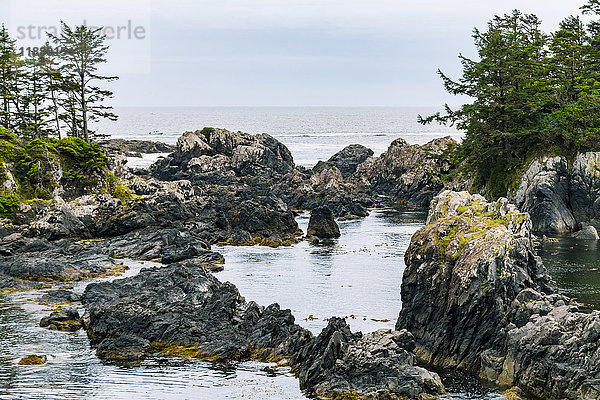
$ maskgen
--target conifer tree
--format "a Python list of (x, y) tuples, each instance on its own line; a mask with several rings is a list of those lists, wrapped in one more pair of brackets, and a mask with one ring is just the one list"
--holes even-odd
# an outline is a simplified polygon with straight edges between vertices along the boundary
[(50, 36), (55, 46), (62, 50), (57, 54), (61, 64), (60, 72), (64, 80), (64, 87), (67, 92), (66, 101), (63, 102), (69, 122), (71, 135), (81, 137), (89, 142), (94, 135), (89, 126), (90, 122), (105, 118), (114, 120), (118, 117), (111, 111), (112, 107), (103, 104), (104, 100), (112, 96), (112, 92), (96, 86), (98, 82), (119, 79), (116, 77), (99, 75), (97, 67), (106, 62), (106, 54), (108, 50), (108, 46), (104, 44), (106, 38), (101, 33), (101, 28), (93, 29), (83, 25), (72, 29), (62, 21), (62, 30), (59, 36)]

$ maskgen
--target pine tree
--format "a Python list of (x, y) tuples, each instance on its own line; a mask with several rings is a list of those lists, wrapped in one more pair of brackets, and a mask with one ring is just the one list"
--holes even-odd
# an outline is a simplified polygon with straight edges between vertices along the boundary
[(40, 50), (40, 63), (43, 71), (42, 78), (47, 91), (47, 99), (49, 103), (48, 108), (49, 115), (52, 122), (53, 129), (59, 139), (61, 139), (61, 130), (60, 115), (61, 109), (60, 105), (62, 93), (65, 91), (65, 87), (64, 80), (60, 72), (60, 67), (57, 62), (55, 52), (47, 41)]
[(0, 30), (0, 96), (1, 102), (0, 119), (2, 126), (8, 129), (13, 129), (13, 120), (11, 110), (11, 103), (15, 95), (14, 90), (15, 69), (18, 57), (15, 48), (15, 40), (11, 39), (5, 26), (3, 24)]
[(81, 137), (89, 142), (94, 134), (89, 127), (89, 123), (104, 118), (116, 120), (117, 116), (109, 110), (113, 108), (103, 104), (104, 99), (112, 97), (112, 92), (102, 89), (94, 84), (95, 82), (119, 79), (115, 77), (98, 75), (98, 66), (106, 62), (106, 54), (109, 48), (104, 43), (105, 37), (101, 35), (101, 29), (93, 29), (83, 25), (72, 29), (63, 22), (61, 35), (57, 36), (50, 36), (55, 46), (62, 50), (57, 54), (61, 64), (61, 74), (65, 81), (65, 88), (67, 92), (66, 98), (63, 104), (65, 108), (71, 135)]
[(462, 151), (477, 178), (476, 184), (486, 188), (489, 194), (496, 196), (505, 193), (511, 176), (527, 156), (527, 150), (535, 139), (533, 133), (551, 106), (552, 92), (545, 79), (547, 75), (547, 36), (541, 31), (539, 19), (534, 15), (526, 15), (516, 10), (511, 14), (497, 16), (489, 22), (487, 31), (483, 32), (475, 29), (473, 36), (479, 59), (473, 60), (460, 55), (463, 68), (462, 77), (456, 82), (438, 70), (447, 92), (456, 95), (466, 95), (473, 98), (473, 102), (453, 111), (446, 105), (446, 115), (437, 114), (427, 118), (419, 118), (422, 123), (436, 121), (455, 125), (466, 133), (462, 146)]

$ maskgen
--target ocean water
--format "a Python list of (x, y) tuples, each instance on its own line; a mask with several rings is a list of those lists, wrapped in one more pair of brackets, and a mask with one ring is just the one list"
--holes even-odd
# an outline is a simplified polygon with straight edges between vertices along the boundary
[[(325, 160), (349, 144), (361, 144), (370, 148), (378, 155), (385, 150), (394, 139), (402, 138), (411, 144), (423, 144), (437, 137), (451, 136), (459, 141), (462, 133), (453, 128), (435, 124), (424, 126), (417, 122), (418, 114), (428, 115), (441, 110), (433, 108), (406, 108), (372, 107), (339, 108), (333, 107), (229, 107), (175, 108), (118, 108), (114, 111), (120, 116), (116, 122), (104, 121), (97, 123), (94, 127), (99, 133), (108, 134), (113, 138), (157, 140), (174, 145), (183, 132), (197, 130), (207, 126), (255, 134), (260, 133), (269, 133), (287, 146), (292, 154), (297, 165), (312, 166), (320, 160)], [(163, 135), (149, 135), (149, 131), (161, 131)]]
[[(124, 368), (103, 362), (96, 357), (84, 332), (68, 333), (47, 331), (38, 326), (39, 319), (49, 313), (35, 301), (41, 292), (0, 295), (0, 399), (305, 399), (296, 379), (286, 370), (265, 369), (266, 364), (251, 362), (232, 365), (216, 365), (200, 361), (174, 358), (150, 357), (138, 368)], [(401, 306), (400, 288), (404, 264), (403, 256), (412, 235), (425, 221), (425, 210), (404, 209), (400, 210), (375, 210), (365, 219), (340, 222), (342, 237), (325, 245), (314, 246), (306, 242), (275, 249), (264, 247), (215, 247), (226, 257), (225, 270), (216, 274), (220, 280), (233, 282), (246, 298), (264, 305), (276, 302), (292, 310), (299, 324), (317, 334), (332, 315), (345, 317), (353, 330), (368, 331), (393, 327)], [(420, 125), (415, 121), (418, 114), (428, 114), (438, 110), (419, 108), (125, 108), (116, 110), (120, 117), (118, 121), (98, 124), (98, 130), (115, 138), (148, 139), (174, 143), (184, 131), (210, 126), (255, 133), (268, 132), (288, 146), (297, 164), (309, 166), (328, 158), (348, 144), (357, 143), (365, 145), (379, 154), (396, 138), (403, 138), (410, 143), (423, 144), (435, 138), (449, 135), (460, 141), (461, 134), (452, 128)], [(596, 243), (576, 243), (566, 237), (539, 249), (541, 256), (564, 293), (585, 302), (600, 304), (600, 272), (596, 267), (600, 249)], [(487, 387), (474, 378), (458, 374), (443, 374), (443, 380), (449, 392), (445, 399), (468, 400), (496, 400), (505, 399), (497, 389)], [(17, 366), (18, 359), (29, 353), (48, 354), (49, 362), (42, 366)], [(147, 264), (127, 260), (131, 276)], [(152, 162), (160, 155), (149, 155), (137, 162), (143, 166)], [(307, 214), (298, 217), (299, 226), (305, 230), (308, 220)], [(158, 136), (147, 135), (151, 130), (161, 130), (165, 134)], [(75, 291), (82, 291), (86, 283), (75, 285)]]
[[(286, 369), (270, 370), (267, 364), (252, 362), (230, 365), (220, 365), (180, 358), (149, 357), (138, 367), (126, 368), (103, 362), (96, 357), (84, 332), (71, 333), (50, 331), (38, 327), (39, 320), (49, 312), (36, 302), (42, 291), (0, 295), (0, 399), (241, 399), (307, 399), (306, 395), (299, 389), (297, 380)], [(425, 210), (406, 209), (402, 210), (375, 210), (365, 219), (340, 223), (342, 237), (325, 245), (313, 246), (306, 242), (275, 249), (267, 247), (213, 247), (225, 255), (225, 270), (216, 274), (217, 279), (234, 283), (245, 298), (266, 305), (277, 302), (293, 311), (297, 323), (317, 334), (331, 316), (345, 316), (353, 330), (368, 331), (393, 328), (401, 306), (400, 287), (404, 264), (403, 257), (413, 233), (424, 224)], [(453, 374), (443, 376), (448, 393), (443, 399), (472, 400), (506, 400), (498, 391), (484, 386), (475, 378)], [(20, 366), (16, 363), (22, 357), (31, 353), (48, 355), (48, 363), (41, 366)], [(130, 276), (153, 263), (124, 260), (130, 269), (126, 274)], [(297, 218), (300, 227), (306, 230), (308, 215), (302, 215)], [(82, 292), (87, 282), (75, 283), (74, 291)]]

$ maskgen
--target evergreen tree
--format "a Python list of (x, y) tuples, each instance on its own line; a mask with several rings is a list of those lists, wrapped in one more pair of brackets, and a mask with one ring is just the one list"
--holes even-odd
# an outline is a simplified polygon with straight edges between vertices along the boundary
[(60, 117), (61, 109), (60, 105), (62, 93), (65, 91), (65, 86), (64, 81), (60, 72), (60, 67), (56, 58), (55, 52), (47, 41), (40, 50), (40, 61), (43, 71), (42, 79), (47, 90), (47, 99), (49, 103), (48, 110), (54, 131), (59, 140), (61, 137), (61, 128)]
[(576, 101), (581, 93), (587, 91), (591, 76), (586, 76), (586, 62), (587, 38), (585, 29), (583, 23), (579, 17), (570, 16), (561, 23), (558, 31), (553, 34), (550, 43), (551, 58), (549, 60), (548, 78), (552, 83), (556, 101), (558, 107), (562, 107), (571, 102)]
[(101, 35), (101, 29), (93, 29), (83, 25), (72, 29), (63, 22), (61, 35), (55, 36), (50, 36), (55, 46), (62, 50), (57, 54), (61, 64), (61, 72), (67, 92), (66, 99), (63, 103), (66, 113), (71, 135), (81, 137), (89, 142), (94, 133), (89, 129), (89, 123), (104, 118), (114, 120), (118, 117), (109, 110), (113, 108), (103, 104), (104, 100), (112, 96), (112, 92), (100, 88), (94, 84), (100, 81), (110, 81), (118, 78), (98, 74), (98, 66), (106, 62), (106, 54), (109, 47), (104, 44), (105, 36)]
[(0, 30), (0, 98), (2, 102), (0, 112), (0, 122), (5, 128), (10, 129), (14, 128), (13, 124), (11, 110), (11, 104), (12, 100), (15, 95), (14, 90), (15, 69), (18, 57), (15, 48), (15, 40), (11, 39), (5, 26), (3, 24)]
[(474, 30), (473, 38), (478, 52), (479, 60), (472, 60), (460, 55), (464, 75), (456, 82), (438, 70), (447, 91), (455, 95), (466, 95), (473, 98), (473, 103), (463, 105), (459, 110), (452, 110), (446, 105), (446, 115), (437, 114), (427, 118), (418, 118), (423, 124), (435, 121), (455, 125), (466, 133), (462, 146), (462, 151), (476, 176), (476, 184), (486, 188), (489, 193), (495, 196), (506, 192), (510, 177), (526, 157), (527, 149), (534, 139), (532, 134), (551, 106), (553, 92), (545, 79), (547, 75), (547, 36), (541, 31), (539, 19), (534, 15), (526, 15), (516, 10), (511, 14), (497, 16), (489, 22), (487, 31)]

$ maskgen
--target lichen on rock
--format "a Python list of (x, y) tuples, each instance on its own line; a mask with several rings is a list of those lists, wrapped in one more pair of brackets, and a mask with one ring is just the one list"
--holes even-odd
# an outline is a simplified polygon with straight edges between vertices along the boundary
[(530, 394), (547, 399), (598, 399), (600, 391), (595, 379), (600, 372), (600, 312), (583, 313), (575, 302), (557, 293), (556, 287), (533, 248), (530, 216), (521, 213), (504, 198), (490, 203), (477, 195), (444, 191), (432, 201), (427, 225), (414, 234), (405, 257), (407, 267), (404, 273), (401, 292), (403, 306), (395, 328), (409, 330), (416, 339), (416, 353), (423, 362), (440, 368), (459, 368), (502, 386), (517, 386)]

